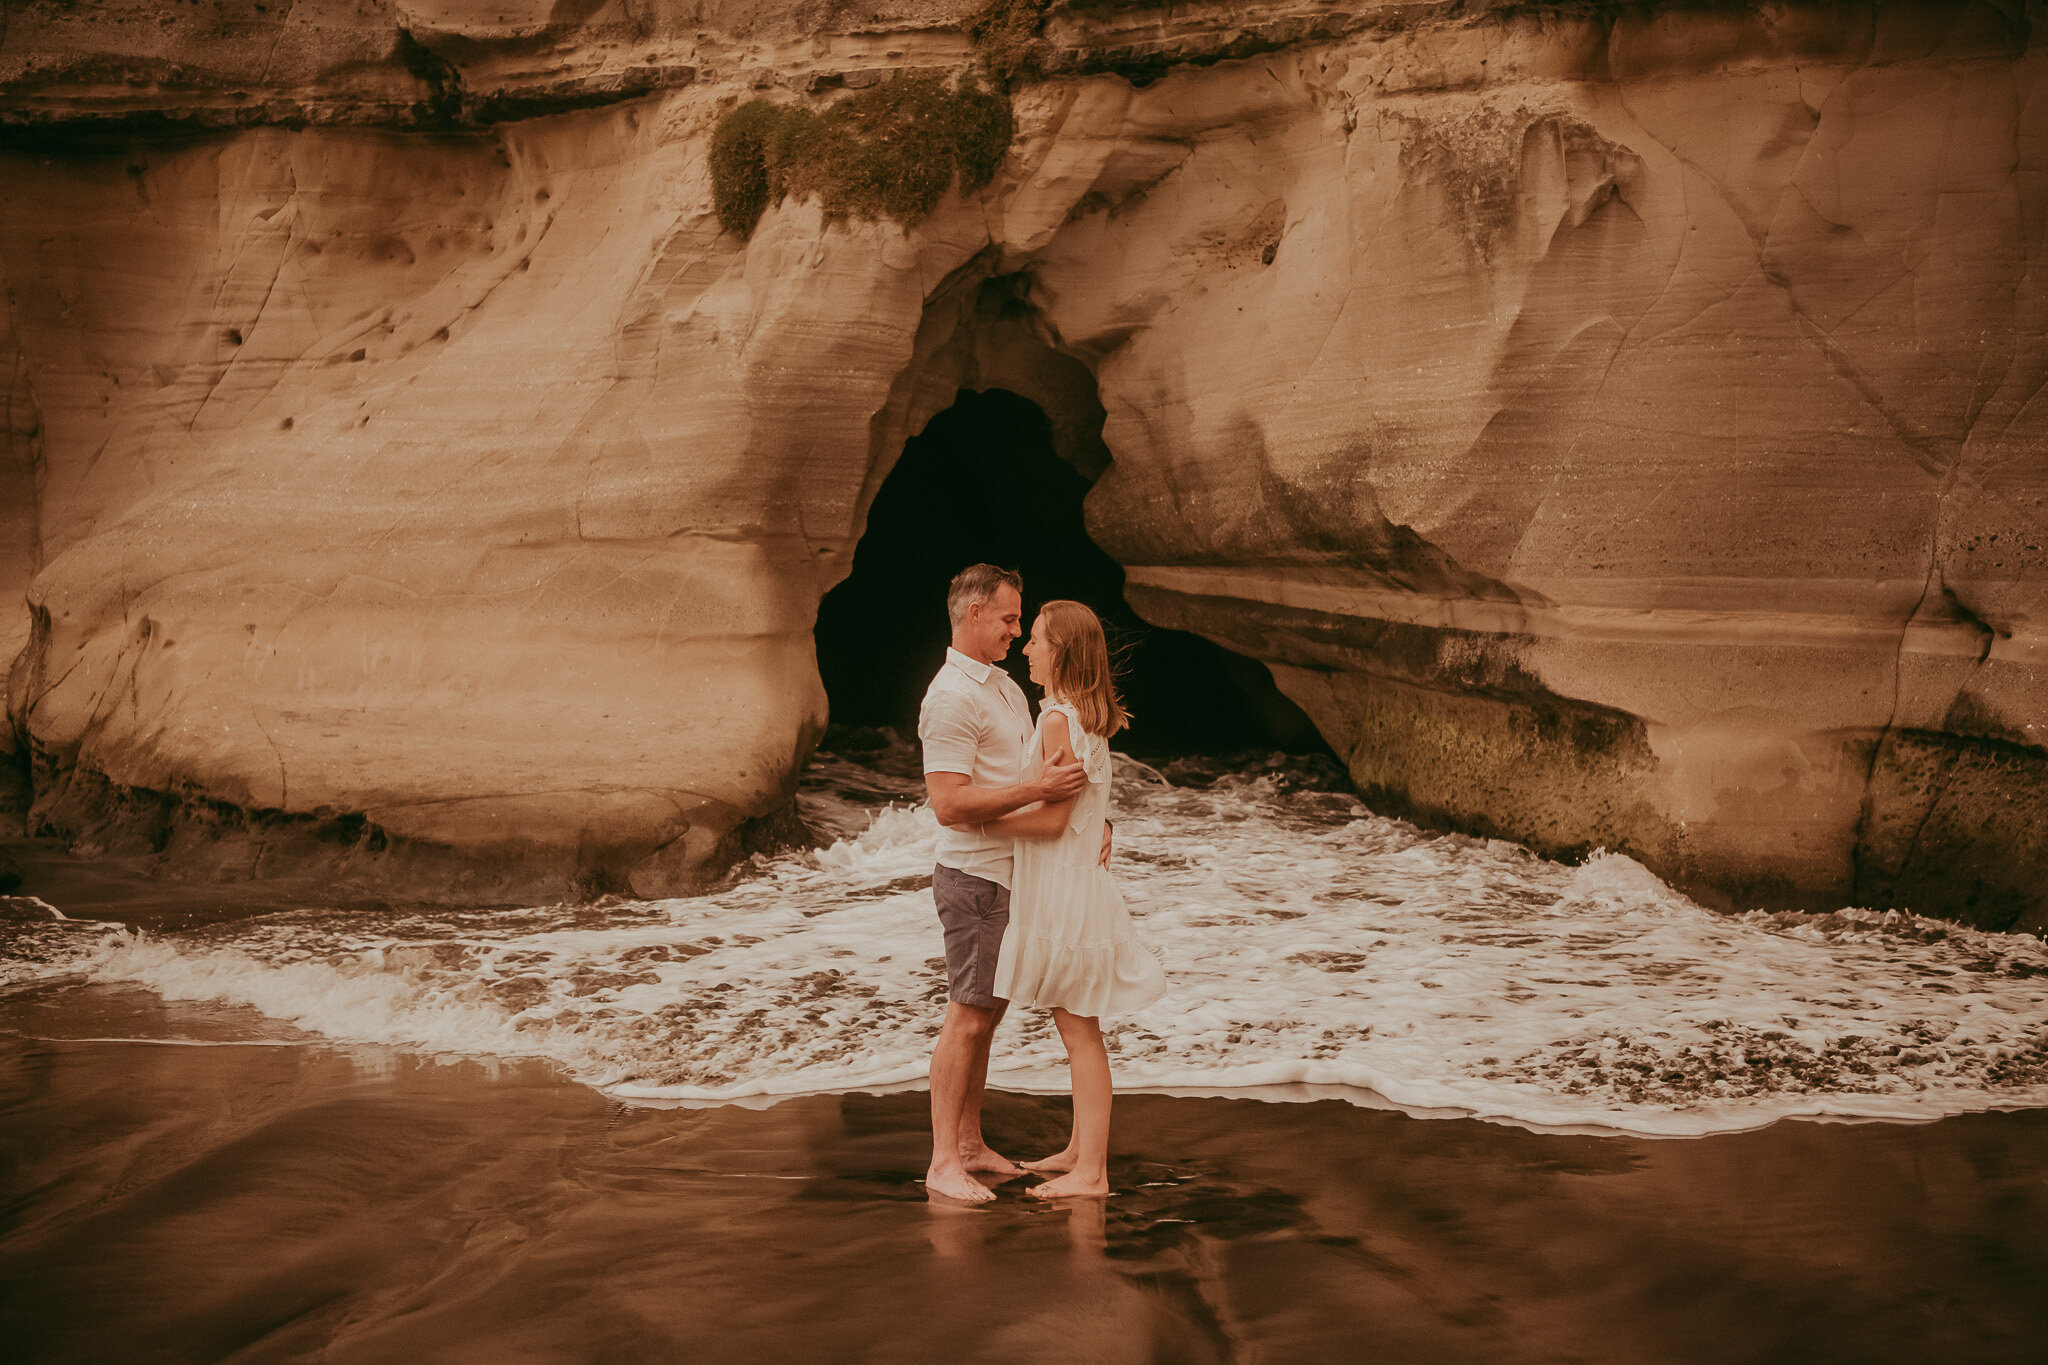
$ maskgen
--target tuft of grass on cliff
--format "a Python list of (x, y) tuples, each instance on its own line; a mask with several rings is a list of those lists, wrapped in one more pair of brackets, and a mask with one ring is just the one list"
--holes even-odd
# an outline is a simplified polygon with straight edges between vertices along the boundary
[(1007, 151), (1014, 130), (1008, 99), (966, 84), (956, 88), (937, 75), (905, 75), (846, 97), (821, 112), (757, 99), (736, 107), (721, 120), (711, 140), (714, 209), (724, 228), (748, 237), (764, 211), (785, 197), (817, 196), (829, 217), (896, 218), (909, 223), (929, 214), (957, 176), (964, 192), (989, 184)]
[(714, 210), (723, 227), (742, 236), (748, 236), (764, 210), (783, 195), (781, 142), (786, 125), (803, 112), (758, 99), (739, 105), (722, 119), (713, 133), (710, 154)]
[(1003, 85), (1042, 75), (1046, 44), (1042, 37), (1049, 0), (989, 0), (967, 21), (966, 30), (979, 54), (983, 65), (994, 80)]

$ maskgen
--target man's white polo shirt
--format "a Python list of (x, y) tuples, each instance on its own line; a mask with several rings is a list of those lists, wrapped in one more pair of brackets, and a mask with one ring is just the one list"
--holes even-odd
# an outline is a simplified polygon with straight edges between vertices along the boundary
[[(919, 725), (925, 773), (943, 772), (967, 775), (972, 787), (994, 789), (1022, 782), (1026, 751), (1034, 729), (1028, 703), (1021, 689), (1001, 667), (974, 660), (950, 647), (922, 702)], [(1010, 887), (1013, 863), (1013, 839), (985, 836), (978, 827), (940, 827), (937, 857), (939, 864)]]

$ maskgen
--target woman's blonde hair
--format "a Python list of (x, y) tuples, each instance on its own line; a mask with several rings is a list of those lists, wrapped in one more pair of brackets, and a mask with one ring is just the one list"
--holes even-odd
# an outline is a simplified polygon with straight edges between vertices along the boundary
[(1086, 605), (1073, 600), (1052, 600), (1042, 605), (1033, 626), (1042, 628), (1051, 653), (1049, 693), (1073, 705), (1084, 730), (1105, 740), (1127, 726), (1130, 718), (1117, 694), (1104, 630), (1096, 613)]

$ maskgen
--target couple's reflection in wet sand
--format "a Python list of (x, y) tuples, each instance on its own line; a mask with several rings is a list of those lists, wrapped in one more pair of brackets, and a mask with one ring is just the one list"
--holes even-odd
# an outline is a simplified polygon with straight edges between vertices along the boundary
[[(991, 1243), (991, 1226), (987, 1219), (973, 1216), (993, 1212), (988, 1206), (972, 1206), (929, 1192), (927, 1202), (932, 1216), (926, 1232), (934, 1252), (942, 1259), (967, 1258), (986, 1254)], [(1062, 1225), (1077, 1260), (1106, 1271), (1107, 1201), (1102, 1198), (1073, 1198), (1034, 1204), (1020, 1209), (1024, 1214)], [(1001, 1194), (1007, 1186), (1026, 1177), (984, 1177), (984, 1181)]]
[(1225, 1361), (1238, 1358), (1231, 1287), (1225, 1281), (1221, 1238), (1282, 1235), (1305, 1224), (1299, 1200), (1280, 1191), (1254, 1188), (1207, 1170), (1130, 1160), (1112, 1162), (1112, 1196), (1041, 1201), (1028, 1197), (1028, 1176), (990, 1182), (999, 1196), (990, 1204), (968, 1205), (935, 1196), (927, 1197), (922, 1232), (932, 1251), (930, 1272), (934, 1298), (979, 1303), (987, 1321), (976, 1359), (1025, 1360), (1057, 1341), (1065, 1359), (1095, 1361)]
[(1186, 1292), (1162, 1294), (1150, 1274), (1131, 1274), (1111, 1256), (1109, 1200), (1088, 1198), (1044, 1202), (1002, 1194), (994, 1204), (969, 1206), (935, 1197), (930, 1201), (923, 1231), (933, 1253), (929, 1274), (935, 1297), (957, 1297), (987, 1306), (973, 1359), (1033, 1360), (1056, 1342), (1062, 1359), (1091, 1361), (1224, 1360), (1212, 1325), (1206, 1331), (1170, 1306)]

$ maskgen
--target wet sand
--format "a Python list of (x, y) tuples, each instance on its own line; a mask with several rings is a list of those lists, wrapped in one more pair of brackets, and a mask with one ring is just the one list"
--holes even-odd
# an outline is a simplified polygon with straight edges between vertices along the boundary
[[(918, 1182), (925, 1156), (923, 1094), (812, 1096), (761, 1108), (627, 1108), (536, 1063), (437, 1061), (394, 1049), (258, 1042), (278, 1029), (239, 1011), (171, 1005), (143, 991), (104, 986), (31, 989), (0, 1004), (0, 1336), (9, 1358), (37, 1361), (1442, 1361), (2038, 1361), (2048, 1324), (2048, 1111), (1973, 1115), (1922, 1126), (1783, 1123), (1752, 1133), (1680, 1141), (1548, 1134), (1468, 1120), (1419, 1119), (1333, 1101), (1294, 1104), (1134, 1095), (1120, 1099), (1112, 1177), (1120, 1193), (1108, 1203), (1046, 1209), (1011, 1186), (981, 1211), (934, 1207)], [(1060, 1101), (993, 1095), (990, 1135), (1019, 1153), (1051, 1149), (1065, 1122)]]

